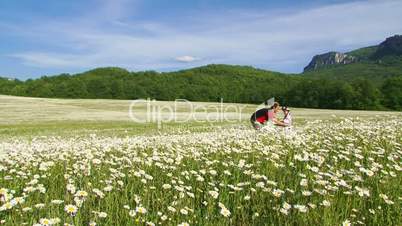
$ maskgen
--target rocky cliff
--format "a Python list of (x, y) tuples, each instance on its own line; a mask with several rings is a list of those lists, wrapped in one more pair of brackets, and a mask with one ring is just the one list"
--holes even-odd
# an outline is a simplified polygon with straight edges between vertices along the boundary
[(344, 64), (348, 64), (356, 62), (358, 60), (356, 57), (348, 55), (343, 53), (337, 52), (329, 52), (327, 53), (314, 56), (310, 63), (304, 68), (304, 71), (309, 71), (324, 67), (329, 65)]

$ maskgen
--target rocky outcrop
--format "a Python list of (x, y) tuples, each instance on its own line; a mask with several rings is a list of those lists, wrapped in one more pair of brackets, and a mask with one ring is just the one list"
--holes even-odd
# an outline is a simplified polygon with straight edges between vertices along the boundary
[(304, 68), (304, 71), (310, 71), (325, 67), (331, 65), (344, 64), (348, 64), (356, 62), (358, 60), (356, 57), (348, 55), (343, 53), (337, 52), (329, 52), (327, 53), (314, 56), (310, 63)]

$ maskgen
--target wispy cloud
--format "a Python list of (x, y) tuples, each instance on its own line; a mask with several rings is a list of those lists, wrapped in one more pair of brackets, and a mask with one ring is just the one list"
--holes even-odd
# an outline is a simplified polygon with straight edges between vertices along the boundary
[(15, 57), (23, 60), (24, 64), (31, 66), (44, 68), (51, 67), (59, 68), (78, 67), (86, 67), (91, 62), (87, 60), (83, 60), (83, 58), (73, 54), (48, 53), (40, 52), (24, 52), (26, 53), (14, 54), (10, 55), (11, 57)]
[(300, 71), (313, 54), (331, 50), (344, 50), (376, 43), (387, 36), (397, 33), (402, 33), (401, 21), (402, 1), (363, 1), (325, 6), (307, 9), (272, 13), (268, 11), (246, 11), (241, 15), (225, 14), (215, 15), (213, 20), (206, 17), (201, 19), (194, 15), (198, 19), (186, 18), (181, 27), (177, 27), (173, 23), (149, 20), (132, 20), (127, 18), (127, 2), (123, 0), (117, 2), (103, 0), (102, 6), (96, 12), (100, 15), (105, 14), (104, 10), (109, 10), (110, 20), (91, 20), (88, 15), (71, 21), (37, 21), (42, 25), (33, 32), (21, 34), (26, 35), (34, 33), (42, 35), (41, 40), (50, 43), (49, 50), (36, 49), (28, 51), (22, 51), (10, 54), (13, 57), (19, 59), (27, 65), (46, 68), (87, 68), (112, 65), (125, 67), (132, 70), (179, 68), (186, 62), (186, 66), (194, 66), (209, 63), (249, 64), (270, 69), (286, 71)]

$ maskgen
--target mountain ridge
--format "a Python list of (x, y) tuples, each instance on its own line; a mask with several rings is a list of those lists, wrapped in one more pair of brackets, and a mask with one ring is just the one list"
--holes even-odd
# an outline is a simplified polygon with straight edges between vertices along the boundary
[[(362, 62), (370, 63), (375, 64), (388, 63), (391, 61), (395, 61), (395, 59), (402, 58), (402, 35), (395, 35), (390, 37), (389, 37), (384, 41), (377, 45), (366, 47), (361, 48), (344, 53), (331, 51), (323, 54), (319, 54), (314, 56), (310, 62), (304, 69), (303, 73), (324, 69), (331, 68), (332, 66), (352, 64)], [(398, 64), (402, 64), (401, 60)]]

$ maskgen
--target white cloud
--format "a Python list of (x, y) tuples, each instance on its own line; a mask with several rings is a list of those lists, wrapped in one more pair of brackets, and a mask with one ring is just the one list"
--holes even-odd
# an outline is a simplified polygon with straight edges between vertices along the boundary
[[(88, 68), (109, 65), (121, 66), (133, 70), (157, 69), (166, 68), (181, 68), (184, 61), (190, 66), (211, 63), (245, 64), (262, 66), (269, 69), (293, 71), (301, 71), (313, 55), (321, 52), (333, 50), (345, 50), (377, 43), (386, 37), (402, 31), (400, 24), (402, 20), (402, 1), (360, 1), (358, 2), (339, 4), (295, 11), (286, 11), (272, 14), (268, 11), (258, 11), (255, 17), (252, 11), (238, 16), (221, 14), (210, 21), (207, 17), (196, 21), (190, 18), (182, 26), (154, 21), (132, 21), (116, 22), (114, 18), (122, 18), (115, 14), (127, 13), (118, 7), (112, 10), (113, 16), (111, 23), (92, 21), (85, 17), (84, 22), (78, 21), (69, 21), (41, 22), (42, 26), (36, 28), (35, 32), (24, 33), (25, 35), (34, 33), (41, 34), (41, 40), (47, 40), (54, 50), (40, 50), (14, 53), (13, 56), (32, 66), (55, 68), (75, 68), (84, 67)], [(171, 56), (180, 56), (173, 60)]]
[(186, 55), (184, 56), (180, 56), (175, 58), (177, 61), (187, 63), (193, 62), (198, 60), (198, 58), (191, 56)]

